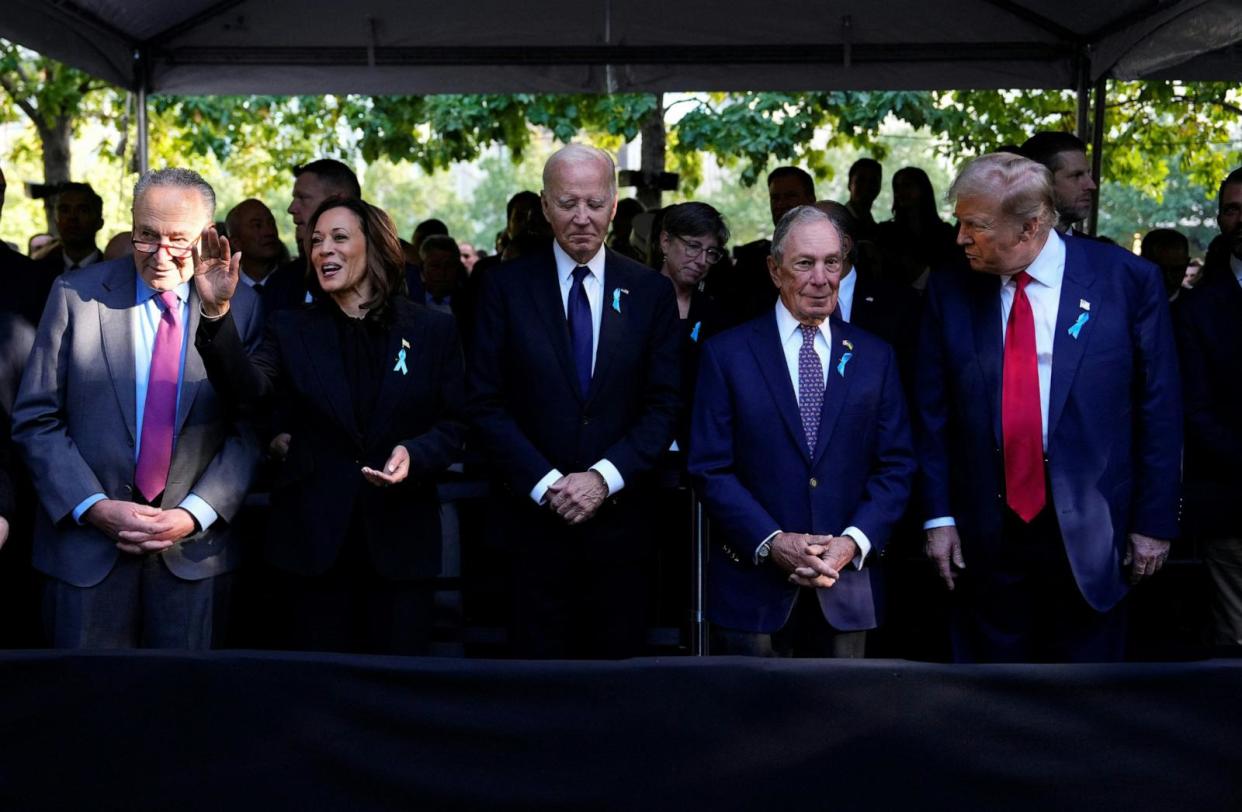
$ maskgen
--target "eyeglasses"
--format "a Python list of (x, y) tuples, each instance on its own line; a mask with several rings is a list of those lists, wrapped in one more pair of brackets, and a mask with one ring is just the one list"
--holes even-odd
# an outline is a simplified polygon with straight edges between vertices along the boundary
[(136, 250), (142, 253), (151, 254), (157, 253), (161, 248), (165, 249), (171, 258), (180, 259), (190, 257), (200, 238), (186, 244), (177, 244), (131, 239), (131, 243)]
[(723, 251), (715, 247), (705, 247), (701, 244), (696, 242), (691, 242), (678, 235), (674, 235), (675, 239), (682, 243), (686, 257), (691, 260), (696, 259), (701, 255), (705, 255), (708, 263), (714, 265), (723, 259), (725, 255)]

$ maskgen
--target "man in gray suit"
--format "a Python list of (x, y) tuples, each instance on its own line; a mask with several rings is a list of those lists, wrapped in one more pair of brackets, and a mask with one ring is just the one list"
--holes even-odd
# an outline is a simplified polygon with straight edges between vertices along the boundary
[[(43, 602), (44, 626), (56, 647), (120, 647), (209, 648), (238, 553), (228, 530), (249, 486), (259, 449), (251, 430), (217, 400), (193, 342), (201, 310), (192, 277), (200, 236), (214, 221), (215, 197), (211, 186), (191, 170), (165, 169), (145, 174), (134, 187), (132, 255), (58, 277), (50, 295), (14, 408), (14, 440), (21, 448), (41, 498), (33, 549), (33, 566), (47, 577)], [(252, 345), (258, 336), (258, 297), (247, 288), (232, 303), (239, 328)]]

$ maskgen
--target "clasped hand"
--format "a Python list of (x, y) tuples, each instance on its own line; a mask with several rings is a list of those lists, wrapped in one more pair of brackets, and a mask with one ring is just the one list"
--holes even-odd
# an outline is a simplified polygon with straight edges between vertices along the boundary
[(590, 519), (598, 510), (609, 493), (608, 486), (602, 475), (594, 469), (563, 476), (548, 487), (545, 497), (547, 503), (568, 525), (577, 525)]
[(770, 556), (776, 566), (789, 574), (788, 581), (799, 586), (815, 588), (830, 588), (839, 580), (841, 572), (858, 553), (857, 543), (850, 537), (788, 533), (779, 533), (773, 538)]
[(162, 551), (170, 547), (177, 541), (194, 533), (196, 522), (187, 510), (179, 508), (169, 510), (117, 500), (104, 499), (91, 506), (83, 516), (84, 520), (102, 531), (117, 542), (116, 546), (125, 553), (136, 554)]

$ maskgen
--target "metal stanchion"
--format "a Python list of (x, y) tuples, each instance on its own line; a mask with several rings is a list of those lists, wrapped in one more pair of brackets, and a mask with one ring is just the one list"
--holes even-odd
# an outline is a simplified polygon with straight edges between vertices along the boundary
[(691, 489), (691, 540), (692, 544), (690, 650), (691, 656), (705, 656), (709, 655), (708, 624), (705, 615), (705, 569), (710, 529), (702, 505)]

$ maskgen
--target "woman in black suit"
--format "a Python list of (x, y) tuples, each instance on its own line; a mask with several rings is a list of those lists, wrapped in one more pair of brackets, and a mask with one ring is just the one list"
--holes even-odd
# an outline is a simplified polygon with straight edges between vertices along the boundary
[(304, 309), (273, 312), (261, 347), (247, 358), (228, 314), (228, 303), (237, 284), (238, 254), (230, 258), (228, 240), (207, 232), (195, 274), (204, 314), (196, 340), (211, 382), (224, 400), (243, 410), (256, 412), (277, 405), (291, 437), (285, 458), (275, 477), (264, 553), (276, 572), (277, 587), (271, 603), (283, 645), (301, 649), (423, 653), (429, 640), (432, 604), (431, 579), (440, 572), (441, 537), (436, 477), (459, 457), (463, 438), (464, 363), (453, 319), (406, 298), (404, 260), (393, 223), (384, 212), (358, 199), (335, 199), (323, 203), (310, 220), (310, 262), (325, 296)]
[(682, 335), (682, 407), (679, 415), (676, 439), (681, 454), (677, 456), (677, 469), (683, 470), (700, 350), (704, 341), (727, 326), (729, 321), (723, 309), (712, 295), (705, 290), (704, 282), (714, 266), (728, 257), (729, 230), (721, 214), (710, 205), (699, 202), (687, 202), (668, 207), (661, 218), (658, 242), (661, 260), (659, 271), (672, 282), (677, 297)]

